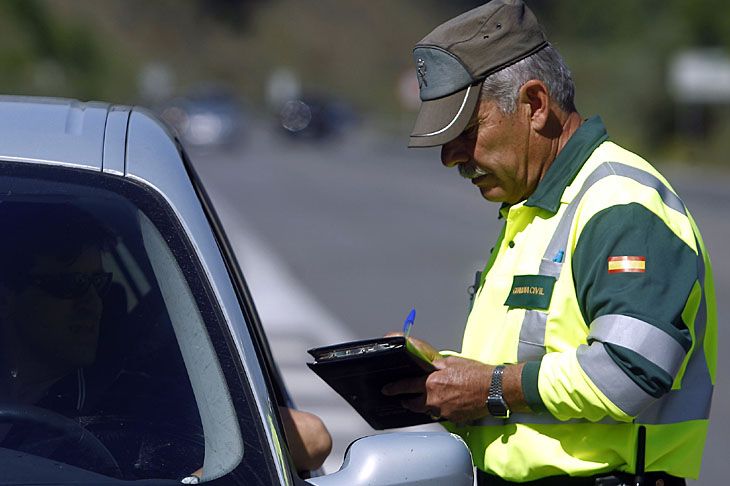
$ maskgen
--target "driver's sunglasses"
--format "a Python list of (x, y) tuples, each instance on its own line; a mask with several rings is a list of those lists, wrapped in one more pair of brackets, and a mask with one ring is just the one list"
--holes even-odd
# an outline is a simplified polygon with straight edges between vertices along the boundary
[(86, 294), (92, 285), (96, 292), (100, 297), (104, 295), (109, 288), (112, 280), (112, 273), (108, 272), (86, 273), (72, 272), (59, 274), (47, 275), (38, 274), (27, 277), (29, 283), (38, 287), (53, 296), (61, 299), (74, 300), (81, 298)]

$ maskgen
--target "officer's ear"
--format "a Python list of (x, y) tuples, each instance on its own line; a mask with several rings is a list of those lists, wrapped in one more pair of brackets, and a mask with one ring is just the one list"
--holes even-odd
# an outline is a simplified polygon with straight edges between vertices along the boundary
[(522, 85), (518, 93), (518, 101), (525, 109), (529, 116), (532, 129), (537, 132), (541, 132), (545, 129), (549, 119), (550, 114), (551, 102), (549, 92), (547, 87), (542, 81), (533, 79), (528, 81)]

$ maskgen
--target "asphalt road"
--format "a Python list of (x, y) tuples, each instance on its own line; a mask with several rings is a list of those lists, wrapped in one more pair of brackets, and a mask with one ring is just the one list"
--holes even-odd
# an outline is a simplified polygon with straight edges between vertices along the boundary
[[(499, 227), (497, 205), (484, 202), (473, 186), (439, 164), (438, 149), (406, 150), (404, 141), (379, 137), (367, 130), (324, 144), (302, 143), (262, 128), (254, 128), (235, 151), (192, 152), (192, 158), (216, 205), (225, 208), (224, 222), (241, 222), (258, 243), (247, 259), (253, 266), (263, 250), (282, 272), (260, 271), (259, 284), (249, 281), (258, 300), (257, 292), (279, 312), (269, 322), (290, 321), (294, 340), (272, 342), (276, 357), (291, 357), (290, 349), (300, 348), (296, 363), (286, 368), (301, 378), (307, 347), (329, 344), (342, 336), (365, 339), (399, 328), (411, 307), (418, 309), (414, 334), (443, 349), (458, 349), (467, 311), (467, 289), (495, 241)], [(730, 235), (728, 174), (685, 167), (667, 167), (664, 171), (696, 218), (712, 257), (719, 308), (721, 344), (726, 342), (730, 291), (730, 249), (725, 243)], [(730, 376), (730, 357), (721, 351), (711, 428), (700, 481), (694, 484), (711, 485), (725, 484), (724, 468), (728, 457), (723, 441), (730, 436)], [(310, 316), (327, 316), (307, 320), (283, 312), (292, 293), (284, 280), (298, 281), (321, 312)], [(239, 253), (248, 252), (243, 242)], [(271, 275), (282, 275), (277, 282)]]

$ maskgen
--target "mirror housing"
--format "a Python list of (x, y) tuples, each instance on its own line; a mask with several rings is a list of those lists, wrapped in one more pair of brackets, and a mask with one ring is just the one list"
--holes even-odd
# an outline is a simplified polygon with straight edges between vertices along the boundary
[(347, 451), (340, 471), (324, 476), (308, 479), (307, 482), (315, 486), (350, 486), (369, 485), (397, 486), (401, 485), (436, 486), (474, 486), (474, 472), (471, 455), (466, 445), (460, 437), (446, 432), (410, 432), (408, 433), (393, 433), (364, 437), (351, 443)]

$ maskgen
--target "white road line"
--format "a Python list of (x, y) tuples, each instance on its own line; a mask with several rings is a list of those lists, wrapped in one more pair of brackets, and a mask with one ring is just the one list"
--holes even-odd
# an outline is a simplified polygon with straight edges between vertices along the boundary
[(357, 438), (375, 433), (349, 406), (346, 402), (305, 366), (309, 356), (305, 350), (315, 346), (355, 339), (353, 334), (317, 301), (307, 289), (299, 283), (277, 256), (258, 238), (253, 230), (242, 220), (240, 215), (223, 201), (218, 200), (216, 206), (251, 291), (274, 355), (290, 394), (301, 409), (310, 411), (320, 416), (332, 433), (334, 444), (333, 450), (324, 466), (325, 472), (334, 472), (341, 466), (344, 452), (349, 443)]

